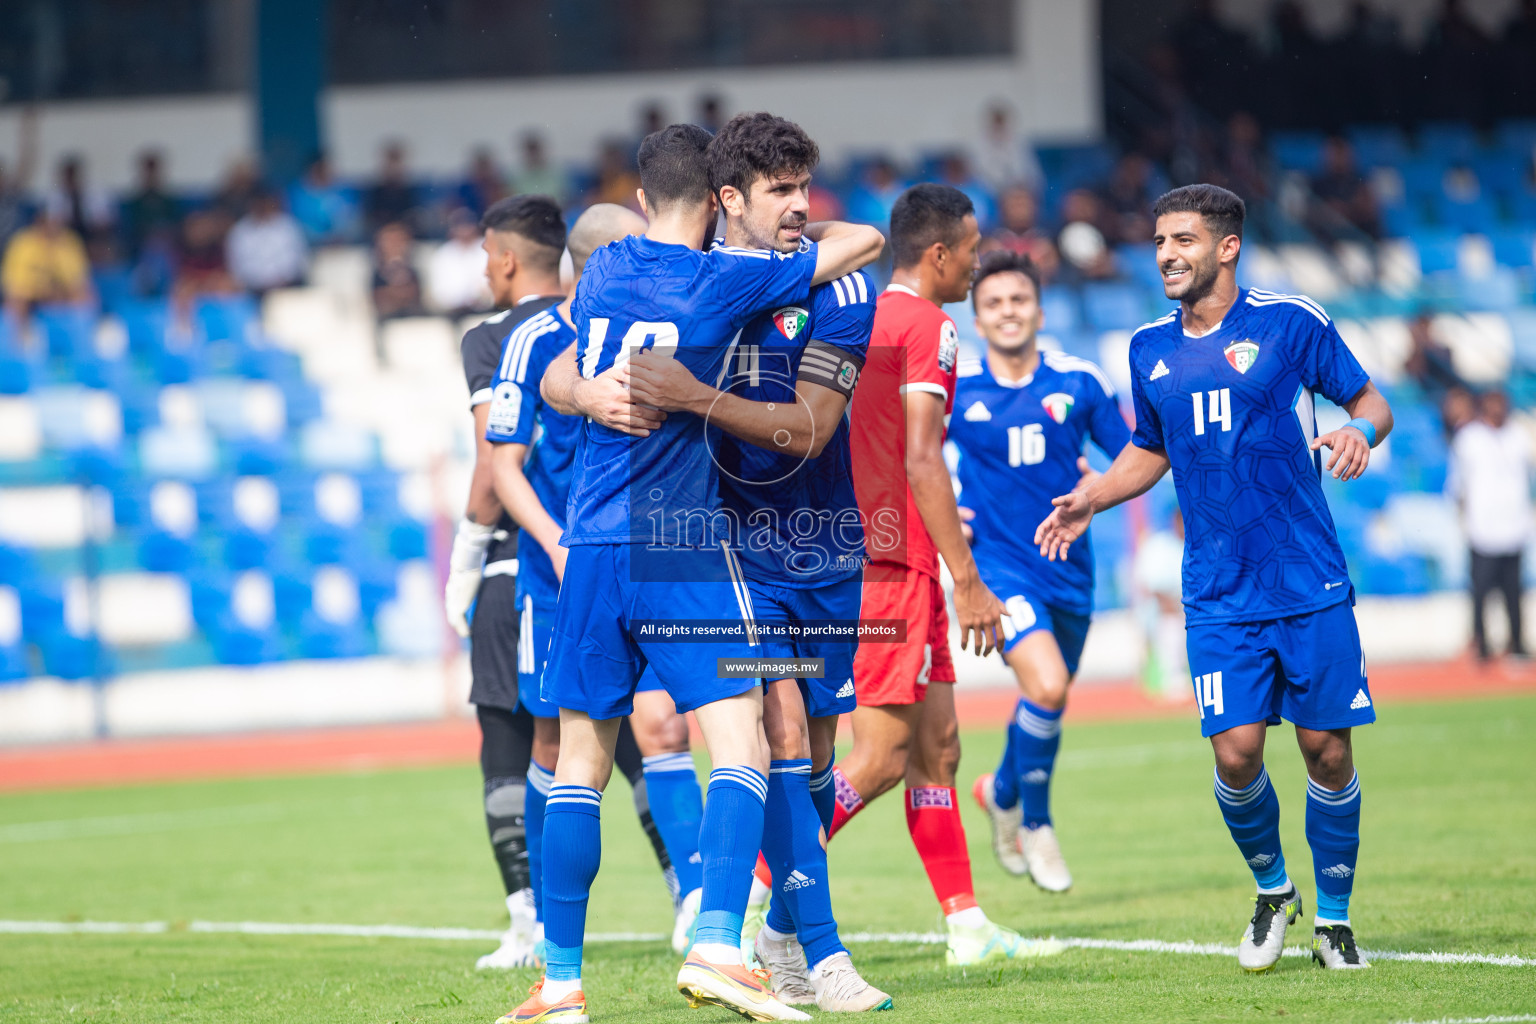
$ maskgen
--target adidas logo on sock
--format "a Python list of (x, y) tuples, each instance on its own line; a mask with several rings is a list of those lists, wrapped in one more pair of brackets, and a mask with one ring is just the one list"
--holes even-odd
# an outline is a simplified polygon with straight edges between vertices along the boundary
[(1247, 859), (1248, 865), (1256, 869), (1262, 869), (1274, 862), (1276, 855), (1267, 853), (1261, 853)]
[(1341, 863), (1321, 869), (1321, 873), (1332, 878), (1340, 879), (1347, 878), (1353, 875), (1354, 871), (1352, 868)]
[(854, 696), (855, 690), (853, 682), (850, 677), (836, 693), (835, 697), (839, 699)]
[(815, 880), (805, 875), (797, 869), (791, 872), (782, 887), (783, 891), (788, 892), (816, 885)]
[(1356, 695), (1350, 705), (1350, 710), (1357, 710), (1370, 707), (1372, 703), (1363, 688), (1358, 690)]
[(1050, 772), (1041, 768), (1037, 768), (1027, 773), (1022, 776), (1022, 781), (1026, 783), (1035, 784), (1041, 784), (1050, 780)]
[(1149, 376), (1149, 380), (1156, 380), (1171, 373), (1160, 358)]

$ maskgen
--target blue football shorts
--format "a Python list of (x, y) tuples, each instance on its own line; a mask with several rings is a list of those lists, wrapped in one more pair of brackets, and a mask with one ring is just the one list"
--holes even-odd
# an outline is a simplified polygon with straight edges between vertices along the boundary
[(1003, 652), (1011, 651), (1029, 635), (1046, 629), (1054, 636), (1070, 676), (1076, 675), (1091, 622), (1091, 615), (1049, 605), (1030, 594), (1027, 585), (1015, 580), (998, 579), (995, 586), (992, 580), (985, 581), (1005, 606)]
[(536, 596), (523, 586), (520, 577), (517, 593), (517, 605), (519, 610), (518, 659), (519, 703), (536, 718), (559, 718), (559, 707), (543, 699), (541, 688), (555, 617), (556, 601), (552, 596), (542, 595)]
[[(815, 587), (797, 588), (768, 582), (748, 581), (756, 621), (772, 626), (776, 624), (796, 624), (811, 626), (829, 621), (854, 622), (859, 619), (862, 596), (862, 576), (856, 576)], [(857, 642), (823, 635), (788, 639), (767, 639), (764, 644), (770, 657), (799, 659), (824, 658), (824, 675), (820, 678), (802, 678), (798, 680), (809, 718), (816, 718), (849, 713), (857, 706), (852, 671)]]
[(1276, 726), (1282, 719), (1311, 730), (1330, 730), (1371, 724), (1376, 717), (1351, 599), (1329, 607), (1301, 615), (1256, 622), (1193, 624), (1187, 627), (1188, 660), (1201, 717), (1201, 735), (1208, 737), (1241, 725), (1263, 721)]

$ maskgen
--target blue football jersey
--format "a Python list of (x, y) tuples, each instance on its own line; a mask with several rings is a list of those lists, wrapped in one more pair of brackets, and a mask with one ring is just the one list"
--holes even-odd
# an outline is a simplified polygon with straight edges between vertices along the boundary
[[(749, 579), (796, 587), (815, 587), (861, 574), (864, 557), (864, 533), (852, 482), (848, 422), (845, 414), (819, 456), (808, 459), (774, 452), (723, 433), (717, 457), (723, 506), (734, 521), (743, 569)], [(816, 287), (807, 306), (791, 305), (761, 313), (744, 328), (728, 368), (725, 390), (753, 401), (794, 403), (796, 379), (804, 379), (851, 394), (866, 357), (875, 309), (876, 290), (862, 271)]]
[[(591, 379), (646, 348), (669, 350), (699, 380), (721, 387), (739, 331), (760, 311), (808, 302), (817, 258), (814, 244), (790, 254), (720, 247), (704, 252), (632, 235), (595, 251), (586, 264), (573, 303), (580, 373)], [(641, 439), (586, 421), (582, 426), (568, 506), (565, 545), (635, 543), (669, 547), (713, 545), (731, 532), (721, 521), (718, 476), (715, 458), (720, 431), (701, 417), (672, 412), (658, 430)]]
[(1081, 477), (1076, 464), (1089, 438), (1112, 459), (1131, 436), (1110, 381), (1096, 364), (1061, 353), (1043, 351), (1036, 371), (1021, 382), (999, 381), (984, 360), (968, 360), (960, 363), (948, 436), (958, 452), (959, 505), (973, 511), (973, 553), (983, 578), (991, 587), (1021, 585), (1029, 596), (1047, 605), (1084, 615), (1092, 610), (1094, 566), (1089, 536), (1071, 546), (1067, 560), (1051, 562), (1042, 557), (1033, 541), (1034, 528), (1052, 512), (1052, 498), (1071, 492)]
[(1218, 328), (1198, 338), (1186, 336), (1177, 310), (1135, 332), (1129, 354), (1136, 422), (1133, 442), (1144, 449), (1164, 451), (1169, 459), (1186, 532), (1182, 595), (1190, 623), (1261, 621), (1308, 613), (1353, 597), (1343, 554), (1321, 485), (1322, 453), (1308, 450), (1317, 433), (1313, 394), (1343, 405), (1370, 381), (1322, 308), (1308, 298), (1244, 289)]
[[(540, 394), (540, 382), (548, 365), (575, 340), (575, 333), (553, 307), (522, 322), (508, 335), (491, 387), (492, 394), (485, 439), (493, 443), (519, 443), (531, 446), (524, 462), (524, 473), (541, 504), (554, 520), (564, 524), (572, 467), (583, 418), (564, 415), (547, 406)], [(548, 556), (541, 545), (525, 532), (518, 533), (519, 584), (542, 602), (557, 595), (559, 584)]]

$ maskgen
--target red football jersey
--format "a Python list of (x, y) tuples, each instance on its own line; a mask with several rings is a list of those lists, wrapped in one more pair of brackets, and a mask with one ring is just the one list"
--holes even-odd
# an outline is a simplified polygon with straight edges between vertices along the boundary
[(892, 285), (878, 298), (867, 358), (851, 403), (850, 422), (851, 457), (855, 492), (865, 528), (867, 553), (872, 561), (898, 563), (936, 577), (939, 573), (937, 552), (913, 500), (905, 469), (905, 393), (924, 390), (943, 397), (946, 417), (953, 407), (959, 334), (953, 321), (937, 306), (902, 286)]

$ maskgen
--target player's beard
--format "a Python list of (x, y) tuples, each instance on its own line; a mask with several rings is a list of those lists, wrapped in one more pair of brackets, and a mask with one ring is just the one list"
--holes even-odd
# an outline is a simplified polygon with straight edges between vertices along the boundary
[(766, 230), (755, 224), (747, 217), (743, 218), (742, 226), (750, 248), (783, 252), (794, 252), (800, 243), (798, 238), (793, 242), (780, 242), (779, 232), (784, 228), (799, 228), (803, 231), (808, 219), (803, 215), (790, 215), (782, 218)]
[(1208, 296), (1213, 289), (1219, 274), (1220, 264), (1216, 253), (1212, 252), (1208, 258), (1190, 263), (1186, 283), (1181, 294), (1167, 296), (1189, 306), (1193, 306)]

